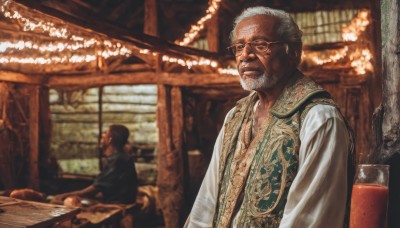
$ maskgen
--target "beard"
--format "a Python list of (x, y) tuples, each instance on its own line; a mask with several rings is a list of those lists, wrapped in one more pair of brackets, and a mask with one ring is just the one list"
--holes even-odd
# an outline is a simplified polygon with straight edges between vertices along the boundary
[(247, 91), (253, 91), (253, 90), (257, 91), (269, 89), (276, 84), (277, 80), (278, 82), (277, 78), (272, 75), (269, 75), (269, 76), (264, 73), (264, 74), (257, 78), (256, 79), (250, 78), (242, 79), (244, 78), (240, 77), (240, 83), (243, 89)]

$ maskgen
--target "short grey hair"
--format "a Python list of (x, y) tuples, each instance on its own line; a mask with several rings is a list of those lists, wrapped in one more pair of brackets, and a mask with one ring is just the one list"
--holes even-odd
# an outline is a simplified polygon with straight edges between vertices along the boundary
[(260, 6), (246, 8), (234, 21), (233, 28), (230, 35), (231, 42), (235, 41), (235, 34), (237, 25), (244, 19), (258, 15), (267, 15), (272, 16), (278, 19), (278, 29), (279, 41), (284, 41), (289, 43), (286, 46), (286, 53), (293, 52), (295, 55), (296, 60), (295, 63), (297, 67), (301, 63), (302, 42), (302, 32), (289, 13), (282, 10), (273, 9), (268, 7)]
[(277, 18), (279, 23), (278, 32), (281, 41), (294, 42), (302, 42), (302, 32), (291, 16), (286, 12), (282, 10), (273, 9), (268, 7), (260, 6), (252, 7), (246, 9), (234, 20), (233, 29), (230, 35), (231, 42), (235, 40), (235, 33), (237, 25), (243, 20), (247, 18), (252, 17), (256, 15), (269, 15)]

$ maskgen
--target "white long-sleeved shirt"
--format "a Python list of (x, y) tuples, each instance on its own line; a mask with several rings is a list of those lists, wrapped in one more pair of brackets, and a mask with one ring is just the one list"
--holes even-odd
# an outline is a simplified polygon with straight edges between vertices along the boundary
[[(326, 105), (315, 105), (307, 114), (300, 130), (300, 139), (301, 143), (299, 151), (299, 163), (298, 172), (290, 188), (285, 208), (283, 217), (280, 224), (280, 228), (316, 228), (320, 227), (329, 228), (336, 228), (343, 227), (343, 222), (345, 214), (347, 191), (347, 162), (350, 143), (349, 135), (345, 124), (338, 110), (332, 106)], [(217, 201), (218, 188), (219, 160), (223, 142), (224, 128), (222, 128), (215, 143), (213, 154), (206, 174), (197, 196), (191, 212), (186, 222), (185, 227), (194, 228), (201, 228), (212, 227), (212, 224)], [(231, 114), (234, 109), (232, 109), (227, 116)]]

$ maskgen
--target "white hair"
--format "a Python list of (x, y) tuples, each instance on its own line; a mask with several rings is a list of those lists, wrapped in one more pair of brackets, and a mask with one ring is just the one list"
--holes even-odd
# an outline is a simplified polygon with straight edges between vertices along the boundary
[(292, 18), (287, 12), (280, 10), (270, 8), (261, 6), (251, 7), (246, 9), (234, 20), (233, 29), (231, 33), (231, 41), (233, 41), (235, 37), (234, 38), (236, 27), (241, 21), (247, 18), (252, 17), (256, 15), (269, 15), (277, 18), (279, 24), (278, 29), (278, 33), (282, 41), (293, 42), (302, 42), (302, 32)]
[(296, 58), (296, 66), (301, 62), (302, 42), (302, 32), (298, 26), (290, 15), (290, 14), (282, 10), (273, 9), (268, 7), (260, 6), (251, 7), (244, 10), (240, 15), (235, 18), (233, 25), (233, 30), (231, 31), (230, 38), (232, 42), (235, 40), (235, 34), (237, 25), (244, 19), (258, 15), (267, 15), (272, 16), (278, 19), (278, 30), (277, 32), (279, 36), (279, 41), (284, 41), (289, 43), (286, 47), (286, 53), (289, 53), (289, 49), (292, 50)]

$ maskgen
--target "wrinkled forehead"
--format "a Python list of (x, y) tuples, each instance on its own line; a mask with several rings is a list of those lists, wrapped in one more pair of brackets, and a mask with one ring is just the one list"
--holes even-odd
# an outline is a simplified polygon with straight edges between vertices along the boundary
[(279, 21), (276, 17), (269, 15), (256, 15), (244, 19), (240, 22), (237, 25), (234, 32), (233, 41), (242, 41), (240, 40), (248, 41), (253, 40), (256, 36), (257, 38), (261, 37), (266, 39), (270, 41), (275, 41), (280, 39), (278, 32)]

